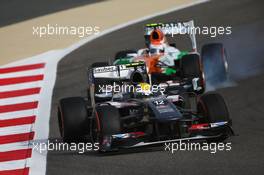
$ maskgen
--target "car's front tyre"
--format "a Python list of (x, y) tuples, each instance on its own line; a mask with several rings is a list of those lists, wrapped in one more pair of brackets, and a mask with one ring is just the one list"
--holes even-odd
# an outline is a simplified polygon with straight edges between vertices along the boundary
[(99, 144), (100, 149), (98, 149), (102, 152), (112, 151), (113, 149), (111, 144), (112, 142), (111, 141), (112, 135), (121, 133), (121, 126), (120, 115), (118, 110), (116, 107), (109, 105), (105, 105), (96, 107), (94, 112), (90, 135), (91, 135), (93, 142), (98, 142)]
[(80, 141), (85, 138), (83, 137), (88, 134), (89, 134), (89, 123), (87, 110), (86, 105), (86, 103), (84, 99), (80, 97), (71, 97), (69, 98), (61, 99), (59, 103), (58, 110), (58, 118), (60, 133), (63, 139), (63, 141), (68, 142), (76, 142)]

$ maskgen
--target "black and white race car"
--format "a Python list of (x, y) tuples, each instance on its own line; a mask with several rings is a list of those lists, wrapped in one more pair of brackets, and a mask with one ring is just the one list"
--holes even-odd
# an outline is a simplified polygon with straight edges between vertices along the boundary
[(94, 63), (91, 67), (88, 72), (89, 81), (88, 94), (87, 98), (79, 97), (72, 97), (59, 100), (58, 116), (60, 132), (65, 142), (78, 142), (88, 138), (88, 142), (99, 143), (100, 151), (105, 152), (127, 148), (162, 144), (168, 142), (196, 140), (224, 140), (232, 134), (231, 121), (227, 107), (223, 98), (217, 93), (207, 93), (200, 95), (199, 90), (198, 77), (194, 77), (180, 78), (171, 82), (157, 84), (153, 84), (150, 76), (148, 72), (148, 68), (144, 62), (108, 66), (106, 63)]
[(160, 144), (168, 142), (187, 140), (222, 140), (227, 138), (233, 133), (231, 127), (231, 121), (225, 101), (219, 94), (211, 92), (203, 94), (205, 90), (205, 79), (212, 81), (212, 77), (222, 81), (226, 79), (226, 73), (227, 63), (225, 57), (225, 51), (222, 44), (211, 44), (203, 46), (201, 57), (197, 50), (195, 33), (189, 32), (194, 25), (192, 21), (183, 23), (176, 23), (172, 25), (160, 24), (155, 24), (147, 25), (145, 29), (145, 37), (155, 34), (155, 30), (161, 30), (167, 34), (172, 34), (176, 31), (184, 32), (190, 36), (192, 47), (192, 52), (183, 52), (178, 55), (173, 66), (169, 66), (161, 62), (161, 58), (167, 55), (151, 55), (147, 52), (143, 54), (131, 56), (130, 51), (122, 51), (118, 53), (115, 62), (111, 65), (105, 62), (101, 62), (93, 63), (88, 71), (88, 93), (87, 97), (73, 97), (60, 100), (58, 110), (58, 118), (60, 131), (64, 141), (68, 142), (83, 141), (83, 139), (99, 144), (100, 151), (104, 152), (126, 148)]

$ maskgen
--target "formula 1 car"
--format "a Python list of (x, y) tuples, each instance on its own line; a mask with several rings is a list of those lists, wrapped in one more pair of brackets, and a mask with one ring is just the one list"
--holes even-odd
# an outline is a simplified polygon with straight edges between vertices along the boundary
[(195, 53), (185, 55), (189, 58), (182, 58), (179, 68), (180, 74), (171, 75), (166, 78), (159, 76), (160, 69), (163, 65), (155, 57), (146, 57), (143, 61), (109, 65), (107, 62), (101, 62), (93, 63), (88, 71), (88, 94), (86, 98), (80, 97), (72, 97), (59, 100), (58, 117), (60, 132), (65, 142), (72, 142), (81, 141), (85, 138), (89, 138), (94, 143), (99, 143), (100, 151), (105, 152), (119, 150), (119, 149), (162, 144), (162, 143), (187, 140), (224, 140), (232, 134), (231, 124), (232, 124), (224, 99), (218, 94), (213, 92), (202, 94), (204, 90), (203, 73), (199, 54)]
[[(212, 84), (220, 84), (224, 82), (228, 79), (227, 68), (228, 68), (227, 57), (226, 51), (222, 43), (213, 43), (207, 44), (202, 47), (201, 56), (197, 51), (197, 46), (195, 33), (196, 29), (192, 20), (187, 22), (177, 23), (161, 23), (147, 24), (145, 27), (145, 42), (146, 48), (137, 51), (133, 50), (125, 50), (121, 51), (116, 54), (114, 64), (120, 64), (134, 62), (135, 60), (139, 60), (146, 59), (150, 57), (151, 49), (149, 49), (151, 42), (150, 40), (151, 36), (156, 34), (155, 31), (159, 30), (167, 37), (172, 38), (177, 35), (189, 35), (191, 43), (191, 51), (180, 51), (180, 53), (173, 56), (174, 64), (173, 66), (169, 66), (164, 62), (162, 62), (163, 76), (157, 79), (168, 80), (166, 79), (171, 79), (176, 76), (188, 75), (195, 75), (200, 78), (201, 84), (206, 82)], [(168, 46), (177, 49), (175, 43), (168, 43)], [(169, 55), (161, 55), (158, 57), (165, 57)], [(203, 84), (203, 89), (199, 92), (203, 92), (205, 84)]]

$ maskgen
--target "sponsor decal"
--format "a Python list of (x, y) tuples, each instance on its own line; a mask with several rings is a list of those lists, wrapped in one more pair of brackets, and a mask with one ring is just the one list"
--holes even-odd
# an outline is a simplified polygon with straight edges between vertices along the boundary
[(116, 66), (109, 66), (105, 67), (99, 67), (94, 69), (94, 74), (98, 73), (113, 72), (117, 70)]

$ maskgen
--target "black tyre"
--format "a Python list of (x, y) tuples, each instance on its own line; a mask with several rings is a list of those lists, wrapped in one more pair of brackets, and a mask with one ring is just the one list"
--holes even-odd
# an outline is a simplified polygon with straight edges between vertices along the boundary
[(89, 134), (89, 123), (87, 114), (86, 103), (84, 99), (80, 97), (70, 97), (72, 98), (67, 98), (60, 100), (58, 110), (58, 116), (59, 126), (60, 132), (62, 137), (65, 142), (72, 142), (79, 141), (83, 139), (85, 135)]
[(213, 84), (218, 83), (222, 83), (226, 81), (228, 77), (227, 74), (227, 60), (226, 52), (223, 46), (223, 44), (219, 43), (215, 43), (211, 44), (208, 44), (203, 46), (202, 49), (202, 59), (203, 67), (205, 75), (205, 80), (210, 83)]
[(181, 77), (184, 78), (199, 78), (199, 82), (198, 85), (203, 88), (197, 92), (202, 93), (203, 93), (205, 88), (203, 73), (201, 64), (199, 55), (195, 54), (190, 54), (182, 57), (180, 61), (180, 65)]
[(228, 110), (225, 102), (222, 96), (216, 93), (208, 93), (203, 95), (202, 95), (199, 100), (197, 108), (198, 112), (198, 114), (204, 117), (204, 122), (213, 123), (218, 122), (222, 122), (226, 121), (230, 122), (231, 121), (230, 119)]
[(113, 106), (107, 105), (103, 106), (100, 106), (96, 107), (95, 116), (91, 128), (91, 133), (92, 139), (94, 142), (98, 142), (100, 146), (100, 150), (104, 150), (105, 149), (105, 145), (103, 145), (103, 139), (112, 135), (121, 133), (121, 128), (120, 115), (118, 109)]
[(132, 50), (125, 50), (117, 52), (115, 56), (115, 60), (122, 58), (126, 58), (128, 54), (138, 53), (136, 52), (138, 51)]

